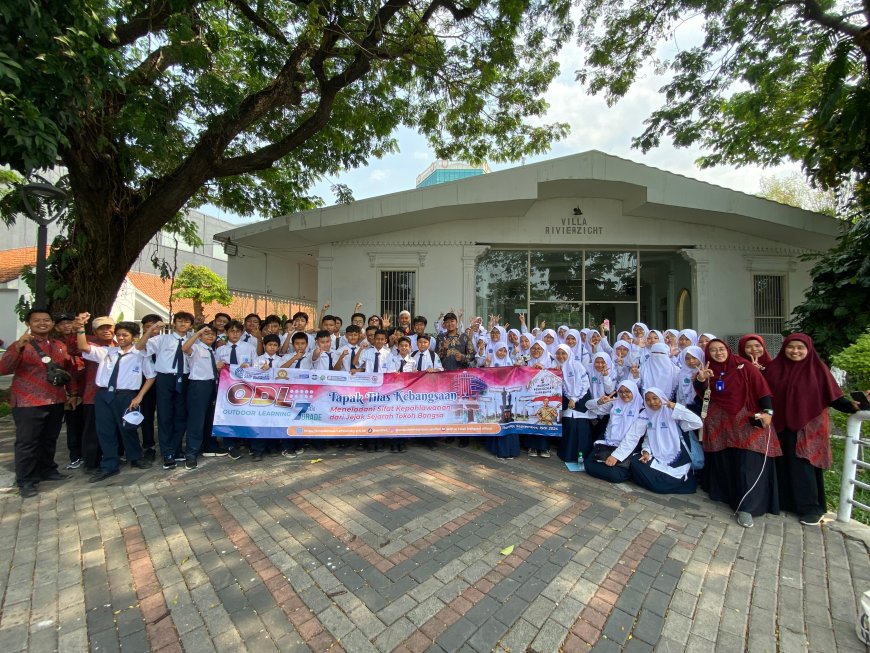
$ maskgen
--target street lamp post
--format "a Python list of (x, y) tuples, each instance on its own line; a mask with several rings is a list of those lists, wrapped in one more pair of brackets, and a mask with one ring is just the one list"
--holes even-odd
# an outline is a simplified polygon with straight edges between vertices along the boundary
[(28, 217), (38, 224), (35, 289), (35, 307), (46, 308), (46, 255), (48, 232), (48, 226), (64, 214), (66, 208), (67, 192), (36, 174), (34, 181), (19, 186), (25, 211)]

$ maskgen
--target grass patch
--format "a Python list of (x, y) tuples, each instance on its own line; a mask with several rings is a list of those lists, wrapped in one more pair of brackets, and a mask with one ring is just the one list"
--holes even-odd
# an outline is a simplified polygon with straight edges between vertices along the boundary
[[(832, 434), (835, 436), (831, 438), (833, 461), (831, 469), (825, 471), (823, 476), (824, 480), (828, 509), (836, 513), (839, 506), (839, 496), (843, 473), (844, 454), (845, 446), (846, 421), (848, 416), (832, 409), (830, 412), (832, 420)], [(870, 526), (870, 513), (853, 506), (852, 519)], [(870, 506), (870, 491), (855, 487), (854, 499)], [(857, 480), (870, 484), (870, 470), (858, 468), (856, 475)], [(862, 426), (862, 438), (870, 438), (870, 429), (866, 421)], [(863, 446), (858, 451), (861, 459), (866, 460)]]

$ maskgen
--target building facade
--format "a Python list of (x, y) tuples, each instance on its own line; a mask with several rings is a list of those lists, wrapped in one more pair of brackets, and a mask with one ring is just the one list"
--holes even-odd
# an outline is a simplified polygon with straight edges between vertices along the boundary
[(331, 304), (330, 311), (348, 318), (358, 300), (367, 314), (407, 310), (433, 318), (454, 307), (467, 315), (498, 315), (515, 327), (522, 312), (531, 324), (596, 326), (608, 319), (613, 334), (640, 319), (654, 327), (693, 328), (725, 336), (755, 331), (778, 333), (810, 284), (809, 264), (800, 258), (803, 253), (828, 249), (834, 244), (838, 226), (834, 219), (594, 151), (461, 180), (285, 216), (218, 234), (216, 239), (239, 246), (227, 263), (230, 289)]

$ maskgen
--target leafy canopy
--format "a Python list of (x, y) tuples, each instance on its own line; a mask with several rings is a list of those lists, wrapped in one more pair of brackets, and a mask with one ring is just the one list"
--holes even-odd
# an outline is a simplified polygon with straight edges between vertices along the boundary
[(195, 316), (199, 319), (203, 317), (203, 306), (215, 302), (223, 306), (229, 306), (232, 302), (233, 298), (228, 289), (226, 280), (221, 277), (207, 267), (199, 265), (187, 264), (173, 281), (172, 299), (186, 298), (193, 300)]
[(787, 160), (801, 161), (809, 178), (823, 189), (849, 188), (858, 200), (858, 210), (870, 206), (868, 180), (870, 172), (870, 10), (866, 2), (817, 0), (737, 0), (659, 0), (627, 3), (619, 0), (585, 0), (577, 34), (587, 56), (576, 77), (594, 92), (604, 91), (610, 103), (624, 96), (645, 64), (656, 58), (663, 40), (674, 38), (685, 22), (702, 23), (702, 40), (658, 64), (674, 76), (661, 90), (666, 102), (647, 119), (645, 131), (633, 141), (643, 152), (657, 146), (667, 136), (678, 146), (701, 145), (708, 153), (698, 161), (704, 167), (723, 163), (772, 165)]

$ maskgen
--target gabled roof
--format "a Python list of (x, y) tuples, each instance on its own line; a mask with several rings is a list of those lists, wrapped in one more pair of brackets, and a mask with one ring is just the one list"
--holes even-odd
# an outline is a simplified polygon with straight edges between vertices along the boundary
[(604, 198), (622, 201), (624, 215), (722, 227), (800, 248), (823, 249), (832, 246), (839, 230), (836, 219), (592, 150), (586, 152), (419, 189), (413, 189), (339, 205), (306, 211), (248, 225), (216, 234), (214, 239), (224, 242), (230, 239), (235, 243), (264, 251), (277, 252), (317, 246), (325, 243), (357, 239), (414, 227), (455, 221), (524, 216), (536, 201), (557, 198)]
[(37, 249), (36, 247), (21, 248), (8, 250), (3, 251), (0, 255), (0, 283), (6, 283), (20, 277), (24, 268), (35, 266)]

